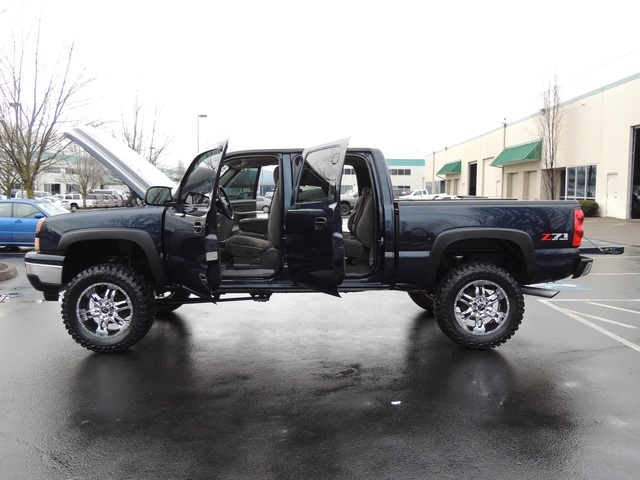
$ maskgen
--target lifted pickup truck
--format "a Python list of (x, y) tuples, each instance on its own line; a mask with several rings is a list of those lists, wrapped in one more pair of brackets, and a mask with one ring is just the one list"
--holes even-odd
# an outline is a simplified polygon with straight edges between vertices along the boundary
[[(394, 201), (388, 168), (382, 153), (376, 149), (347, 149), (347, 139), (311, 148), (228, 152), (225, 144), (197, 155), (178, 186), (134, 153), (94, 129), (83, 126), (65, 134), (106, 165), (145, 200), (146, 206), (59, 215), (40, 222), (36, 235), (36, 250), (25, 255), (26, 272), (33, 287), (43, 292), (46, 300), (56, 301), (63, 290), (62, 317), (69, 334), (83, 347), (107, 353), (127, 349), (143, 338), (156, 318), (185, 304), (239, 299), (227, 294), (245, 294), (246, 300), (267, 301), (273, 293), (318, 291), (338, 296), (343, 292), (395, 289), (405, 291), (416, 304), (433, 314), (442, 331), (453, 341), (468, 348), (490, 349), (508, 340), (520, 326), (524, 311), (523, 295), (548, 293), (530, 285), (588, 274), (592, 261), (578, 253), (583, 231), (583, 213), (575, 201), (452, 200), (448, 202)], [(341, 177), (345, 164), (355, 172), (359, 191), (358, 203), (351, 217), (342, 221), (339, 198)], [(276, 186), (268, 219), (255, 214), (255, 198), (263, 172), (272, 172)], [(248, 199), (230, 202), (228, 192), (249, 192)]]

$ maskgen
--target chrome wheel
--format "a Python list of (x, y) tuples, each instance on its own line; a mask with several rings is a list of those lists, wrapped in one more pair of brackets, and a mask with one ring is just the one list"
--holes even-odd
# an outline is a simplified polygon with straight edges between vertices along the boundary
[(77, 315), (81, 325), (88, 333), (100, 337), (116, 337), (124, 332), (130, 327), (133, 313), (133, 307), (131, 299), (123, 289), (112, 283), (105, 282), (92, 285), (84, 290), (80, 295), (77, 301), (76, 308)]
[(74, 340), (87, 349), (99, 352), (114, 352), (128, 349), (142, 339), (152, 325), (155, 317), (155, 301), (153, 289), (148, 282), (139, 272), (126, 266), (115, 264), (103, 264), (90, 267), (77, 275), (68, 283), (62, 302), (62, 317), (67, 330)]
[(436, 321), (444, 334), (461, 346), (477, 349), (493, 348), (507, 341), (518, 329), (524, 314), (524, 299), (519, 285), (510, 273), (497, 265), (484, 262), (473, 262), (453, 268), (442, 280), (434, 296), (434, 307)]
[(475, 335), (485, 335), (498, 329), (505, 321), (509, 314), (510, 306), (506, 292), (494, 282), (486, 280), (481, 280), (468, 283), (460, 290), (455, 299), (455, 318), (460, 327)]

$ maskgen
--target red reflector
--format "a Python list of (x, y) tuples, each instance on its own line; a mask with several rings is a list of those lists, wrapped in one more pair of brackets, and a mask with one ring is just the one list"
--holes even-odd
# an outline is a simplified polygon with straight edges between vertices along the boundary
[(582, 239), (584, 235), (584, 212), (579, 208), (574, 210), (574, 231), (572, 245), (574, 247), (579, 247)]

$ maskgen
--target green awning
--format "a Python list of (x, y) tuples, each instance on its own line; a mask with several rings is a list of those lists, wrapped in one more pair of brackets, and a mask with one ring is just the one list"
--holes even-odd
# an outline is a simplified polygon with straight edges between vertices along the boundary
[(538, 140), (533, 142), (516, 146), (505, 148), (494, 160), (491, 164), (491, 166), (500, 167), (504, 165), (517, 162), (539, 160), (541, 159), (541, 150), (542, 140)]
[(461, 173), (461, 165), (462, 161), (458, 159), (458, 161), (451, 162), (444, 165), (437, 173), (437, 175), (457, 174)]

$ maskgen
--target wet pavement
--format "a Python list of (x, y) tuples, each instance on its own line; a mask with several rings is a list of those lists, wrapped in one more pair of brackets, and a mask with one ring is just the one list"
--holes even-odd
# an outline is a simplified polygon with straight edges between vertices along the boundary
[(514, 337), (494, 351), (480, 352), (459, 349), (401, 291), (348, 294), (339, 299), (319, 294), (275, 294), (269, 303), (239, 302), (216, 305), (185, 306), (164, 319), (157, 320), (146, 339), (124, 354), (95, 354), (81, 348), (67, 334), (60, 318), (60, 303), (43, 302), (26, 282), (21, 253), (0, 254), (0, 261), (16, 265), (19, 275), (0, 284), (0, 352), (0, 462), (3, 478), (30, 479), (293, 478), (407, 478), (635, 478), (639, 471), (640, 399), (640, 248), (629, 246), (623, 256), (597, 257), (591, 276), (561, 283), (562, 293), (551, 300), (527, 296), (524, 322)]

